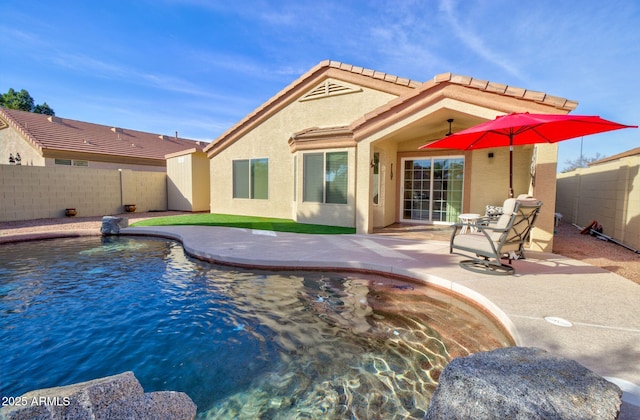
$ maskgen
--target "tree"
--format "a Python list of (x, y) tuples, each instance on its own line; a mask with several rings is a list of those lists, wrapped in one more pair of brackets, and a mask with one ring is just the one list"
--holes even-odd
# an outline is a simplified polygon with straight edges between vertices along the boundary
[(3, 98), (2, 102), (4, 107), (11, 109), (20, 110), (30, 112), (34, 109), (34, 101), (30, 94), (26, 90), (22, 89), (20, 92), (16, 92), (12, 87), (6, 94), (3, 94)]
[(45, 102), (42, 104), (36, 105), (33, 110), (34, 113), (36, 113), (48, 115), (52, 116), (56, 114), (55, 113), (53, 109)]
[(6, 108), (48, 115), (55, 115), (54, 110), (46, 103), (35, 105), (34, 100), (29, 93), (29, 92), (23, 89), (17, 92), (12, 88), (10, 88), (7, 93), (0, 95), (0, 105)]
[(595, 157), (585, 157), (581, 156), (580, 158), (573, 160), (569, 160), (565, 161), (565, 167), (562, 172), (568, 172), (578, 168), (586, 168), (591, 163), (604, 158), (605, 156), (601, 155), (600, 153), (596, 153)]

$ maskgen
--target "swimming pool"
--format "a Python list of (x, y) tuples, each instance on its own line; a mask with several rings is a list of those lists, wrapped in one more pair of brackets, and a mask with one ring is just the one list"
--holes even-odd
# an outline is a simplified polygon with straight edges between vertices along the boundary
[(480, 310), (428, 287), (381, 276), (338, 272), (246, 270), (206, 263), (186, 256), (180, 243), (155, 238), (91, 237), (0, 245), (0, 396), (15, 396), (34, 389), (65, 385), (132, 370), (146, 391), (171, 390), (186, 392), (197, 404), (199, 418), (253, 418), (257, 417), (304, 418), (422, 418), (443, 367), (453, 357), (509, 345), (511, 341)]

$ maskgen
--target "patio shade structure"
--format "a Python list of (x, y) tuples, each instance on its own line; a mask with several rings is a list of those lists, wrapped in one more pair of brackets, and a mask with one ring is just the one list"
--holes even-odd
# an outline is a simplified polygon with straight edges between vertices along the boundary
[(510, 146), (509, 173), (509, 197), (513, 197), (513, 146), (541, 143), (553, 143), (578, 137), (625, 128), (635, 128), (639, 126), (626, 125), (606, 120), (596, 116), (547, 114), (532, 114), (528, 113), (513, 113), (497, 117), (491, 120), (453, 134), (420, 147), (420, 149), (429, 148), (469, 150)]

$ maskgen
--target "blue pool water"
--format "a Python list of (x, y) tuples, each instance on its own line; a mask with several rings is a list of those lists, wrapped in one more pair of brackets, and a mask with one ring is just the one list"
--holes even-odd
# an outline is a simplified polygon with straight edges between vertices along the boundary
[(153, 238), (93, 237), (0, 245), (0, 396), (18, 396), (30, 390), (71, 384), (132, 370), (146, 391), (171, 390), (186, 392), (197, 405), (200, 418), (423, 418), (440, 372), (451, 358), (511, 344), (485, 315), (462, 302), (427, 287), (378, 276), (327, 272), (241, 270), (199, 261), (186, 256), (180, 243)]

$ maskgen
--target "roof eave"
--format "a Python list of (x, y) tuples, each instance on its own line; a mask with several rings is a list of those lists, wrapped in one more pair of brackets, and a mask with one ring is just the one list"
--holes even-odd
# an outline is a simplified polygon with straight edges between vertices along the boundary
[(415, 90), (404, 95), (396, 98), (363, 116), (351, 124), (350, 128), (354, 133), (354, 139), (358, 141), (415, 113), (429, 105), (445, 99), (452, 99), (472, 104), (505, 113), (516, 112), (530, 112), (566, 114), (577, 107), (577, 102), (539, 92), (513, 87), (449, 73), (444, 73), (434, 77), (432, 81), (426, 82)]
[(165, 155), (165, 159), (169, 159), (171, 158), (189, 155), (193, 154), (197, 154), (201, 153), (204, 154), (202, 148), (192, 148), (184, 150), (168, 154)]
[(289, 104), (304, 92), (312, 88), (324, 79), (333, 78), (390, 93), (399, 96), (417, 88), (421, 83), (408, 79), (347, 64), (329, 60), (325, 60), (312, 68), (237, 123), (208, 145), (204, 150), (209, 158), (214, 156), (258, 125)]
[(442, 73), (435, 76), (433, 80), (434, 84), (446, 83), (455, 84), (487, 92), (530, 101), (562, 110), (568, 112), (575, 110), (579, 102), (561, 97), (550, 95), (544, 92), (536, 91), (507, 85), (452, 73)]
[(353, 132), (346, 126), (338, 126), (336, 127), (317, 128), (317, 127), (307, 129), (293, 134), (288, 141), (291, 153), (303, 150), (315, 150), (337, 148), (355, 147), (357, 144), (353, 137)]

